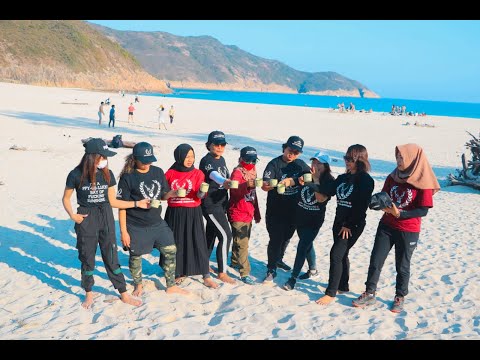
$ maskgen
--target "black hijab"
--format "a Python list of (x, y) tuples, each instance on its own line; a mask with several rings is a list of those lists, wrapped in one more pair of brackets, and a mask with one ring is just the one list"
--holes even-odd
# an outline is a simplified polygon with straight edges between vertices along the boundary
[(170, 168), (176, 170), (180, 172), (187, 172), (191, 171), (195, 168), (193, 163), (191, 167), (185, 167), (184, 164), (185, 159), (189, 151), (192, 150), (194, 153), (194, 149), (188, 144), (181, 144), (174, 150), (174, 154), (175, 162)]

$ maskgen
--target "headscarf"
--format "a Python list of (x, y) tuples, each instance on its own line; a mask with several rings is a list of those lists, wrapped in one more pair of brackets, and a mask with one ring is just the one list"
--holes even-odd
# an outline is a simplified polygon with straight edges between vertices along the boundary
[(440, 186), (433, 171), (423, 150), (421, 147), (415, 144), (396, 145), (395, 154), (400, 153), (403, 159), (405, 170), (401, 171), (397, 168), (390, 174), (397, 183), (407, 183), (418, 189), (432, 189), (434, 194), (440, 190)]
[(194, 152), (193, 148), (188, 144), (181, 144), (177, 146), (178, 147), (174, 150), (174, 154), (175, 162), (170, 168), (176, 170), (180, 172), (187, 172), (191, 171), (195, 168), (193, 163), (191, 167), (185, 167), (184, 164), (185, 159), (189, 151), (191, 150)]

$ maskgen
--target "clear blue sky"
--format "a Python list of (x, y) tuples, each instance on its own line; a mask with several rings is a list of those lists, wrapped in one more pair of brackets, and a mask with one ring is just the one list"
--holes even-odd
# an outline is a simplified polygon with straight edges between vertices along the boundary
[(149, 31), (162, 31), (181, 36), (209, 35), (228, 45), (234, 45), (255, 55), (280, 61), (298, 70), (313, 72), (334, 71), (362, 83), (382, 97), (480, 103), (480, 21), (464, 21), (410, 20), (406, 21), (386, 20), (367, 21), (341, 20), (88, 20), (118, 30)]

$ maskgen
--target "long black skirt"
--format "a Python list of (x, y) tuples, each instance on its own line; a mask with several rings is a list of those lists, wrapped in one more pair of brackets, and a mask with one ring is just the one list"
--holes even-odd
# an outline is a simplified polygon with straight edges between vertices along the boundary
[(188, 276), (193, 275), (200, 275), (209, 274), (209, 252), (207, 246), (203, 219), (201, 207), (199, 206), (194, 208), (182, 207), (168, 207), (165, 216), (165, 220), (173, 232), (177, 249), (176, 258), (176, 277), (184, 275)]

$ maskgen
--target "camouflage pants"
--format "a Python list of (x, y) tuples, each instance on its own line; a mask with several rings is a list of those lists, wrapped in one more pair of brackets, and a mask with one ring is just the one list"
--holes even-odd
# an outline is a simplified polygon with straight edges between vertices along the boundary
[(231, 262), (232, 267), (237, 267), (239, 270), (241, 278), (242, 277), (249, 275), (251, 269), (248, 257), (248, 244), (251, 232), (252, 223), (236, 222), (231, 223), (233, 239)]
[[(158, 248), (161, 254), (160, 259), (160, 265), (164, 271), (166, 282), (167, 288), (175, 285), (176, 254), (176, 245), (168, 245), (166, 246), (162, 246)], [(136, 284), (142, 284), (142, 256), (132, 255), (131, 253), (129, 260), (129, 268), (135, 285)]]

